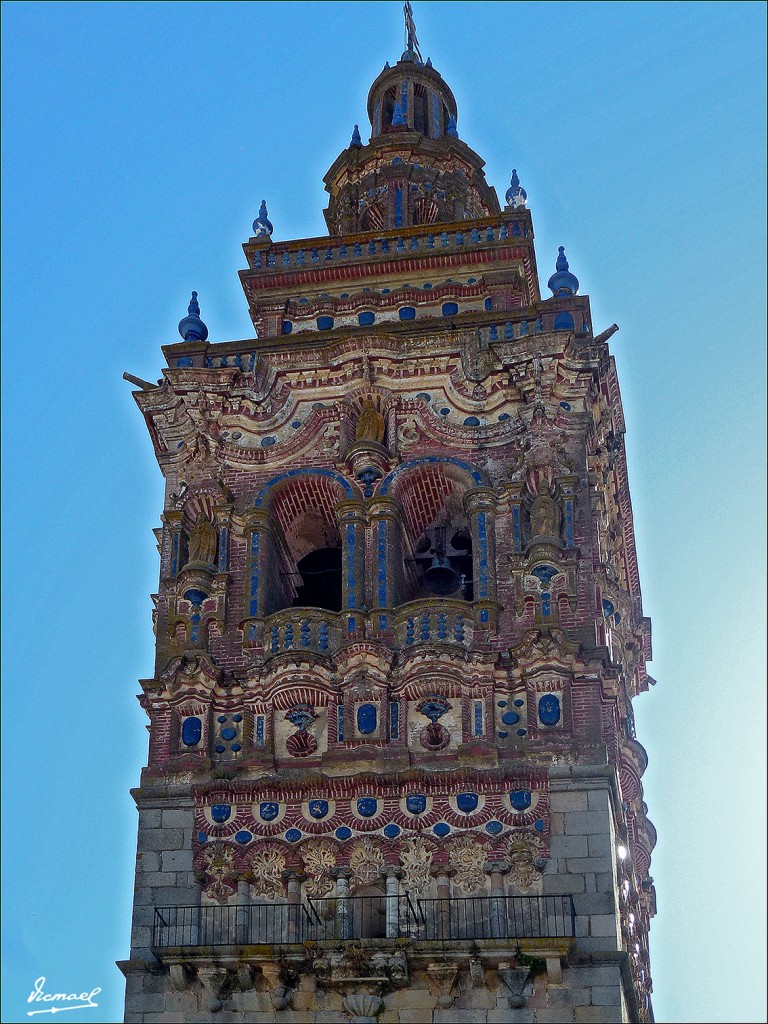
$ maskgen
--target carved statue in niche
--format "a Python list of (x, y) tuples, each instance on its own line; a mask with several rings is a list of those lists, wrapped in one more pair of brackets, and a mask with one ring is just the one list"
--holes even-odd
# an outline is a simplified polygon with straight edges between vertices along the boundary
[(385, 422), (384, 417), (377, 409), (370, 395), (364, 402), (357, 420), (355, 431), (355, 440), (360, 441), (371, 441), (383, 445), (385, 434)]
[(400, 855), (400, 859), (404, 873), (405, 890), (417, 896), (422, 895), (430, 886), (430, 869), (432, 861), (432, 853), (426, 840), (422, 837), (414, 837), (403, 842)]
[(282, 873), (285, 868), (285, 855), (271, 846), (255, 852), (251, 860), (251, 867), (253, 878), (251, 883), (256, 895), (261, 895), (274, 900), (284, 895), (284, 887), (282, 879)]
[(374, 884), (378, 882), (385, 863), (383, 853), (370, 839), (366, 837), (356, 844), (350, 858), (349, 865), (352, 870), (352, 888), (356, 889)]
[(336, 864), (336, 858), (335, 851), (332, 845), (321, 840), (312, 840), (303, 845), (301, 852), (302, 861), (307, 878), (305, 885), (305, 892), (309, 897), (320, 898), (327, 896), (334, 890), (334, 881), (330, 874), (331, 870)]
[(216, 532), (214, 526), (206, 516), (201, 514), (197, 519), (190, 534), (188, 548), (189, 554), (188, 563), (202, 563), (210, 565), (215, 564), (217, 541)]
[(530, 513), (531, 533), (533, 539), (540, 538), (560, 538), (561, 510), (558, 502), (549, 495), (544, 489), (534, 500), (531, 506)]
[(476, 892), (483, 887), (485, 880), (483, 866), (485, 859), (485, 847), (471, 834), (464, 834), (451, 841), (449, 845), (449, 862), (454, 871), (454, 883), (466, 895)]

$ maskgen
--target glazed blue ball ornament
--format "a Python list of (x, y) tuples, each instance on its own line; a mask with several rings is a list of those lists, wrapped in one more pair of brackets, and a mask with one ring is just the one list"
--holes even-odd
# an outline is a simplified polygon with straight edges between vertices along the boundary
[(200, 307), (198, 301), (198, 293), (194, 290), (191, 294), (191, 298), (188, 308), (188, 315), (181, 320), (178, 325), (178, 332), (185, 341), (205, 341), (208, 337), (208, 329), (200, 317)]
[(265, 199), (262, 200), (258, 215), (252, 226), (255, 237), (262, 237), (267, 236), (271, 237), (273, 232), (273, 226), (271, 222), (268, 218), (268, 213)]

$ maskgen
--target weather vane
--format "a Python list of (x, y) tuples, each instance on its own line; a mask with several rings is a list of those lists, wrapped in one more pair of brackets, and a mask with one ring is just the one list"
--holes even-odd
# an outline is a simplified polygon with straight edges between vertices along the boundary
[(418, 42), (411, 3), (407, 0), (403, 6), (405, 23), (406, 45), (406, 50), (416, 54), (419, 60), (422, 60)]

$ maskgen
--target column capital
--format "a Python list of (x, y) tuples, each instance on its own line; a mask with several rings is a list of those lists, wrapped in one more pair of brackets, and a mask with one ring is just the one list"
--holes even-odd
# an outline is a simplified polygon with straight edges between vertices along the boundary
[(502, 874), (509, 872), (511, 867), (509, 863), (505, 861), (490, 861), (483, 864), (483, 869), (486, 873), (493, 874), (497, 873)]
[(483, 486), (479, 486), (467, 491), (464, 496), (464, 504), (467, 514), (470, 515), (481, 512), (495, 512), (498, 498), (497, 492), (492, 488)]

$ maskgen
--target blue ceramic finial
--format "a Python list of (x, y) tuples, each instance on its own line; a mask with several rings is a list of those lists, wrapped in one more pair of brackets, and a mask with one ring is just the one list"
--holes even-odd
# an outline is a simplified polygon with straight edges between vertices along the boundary
[(359, 126), (355, 123), (352, 135), (350, 145), (354, 147), (362, 147), (362, 141), (359, 129)]
[(426, 66), (431, 68), (432, 67), (433, 67), (431, 60), (432, 59), (428, 57), (426, 61)]
[(397, 101), (394, 107), (393, 114), (391, 122), (392, 126), (406, 125), (407, 123), (403, 115), (401, 103)]
[(200, 307), (198, 301), (198, 293), (194, 290), (191, 294), (191, 298), (188, 308), (188, 315), (181, 320), (178, 325), (178, 330), (182, 338), (186, 341), (205, 341), (208, 336), (208, 329), (200, 317)]
[(450, 115), (447, 126), (445, 132), (446, 135), (458, 138), (457, 124), (456, 119), (454, 115)]
[(507, 205), (516, 208), (524, 207), (527, 201), (527, 193), (520, 185), (519, 178), (516, 169), (512, 169), (510, 187), (505, 194), (505, 198)]
[(271, 236), (273, 232), (273, 224), (269, 221), (267, 208), (265, 200), (262, 200), (260, 207), (258, 216), (253, 223), (254, 236), (258, 237), (267, 236)]
[(386, 70), (390, 68), (390, 65), (388, 61), (386, 61), (383, 70)]
[(579, 283), (578, 279), (569, 270), (569, 264), (565, 254), (564, 246), (558, 247), (558, 256), (556, 262), (556, 272), (549, 278), (548, 285), (554, 296), (574, 295), (578, 293)]

